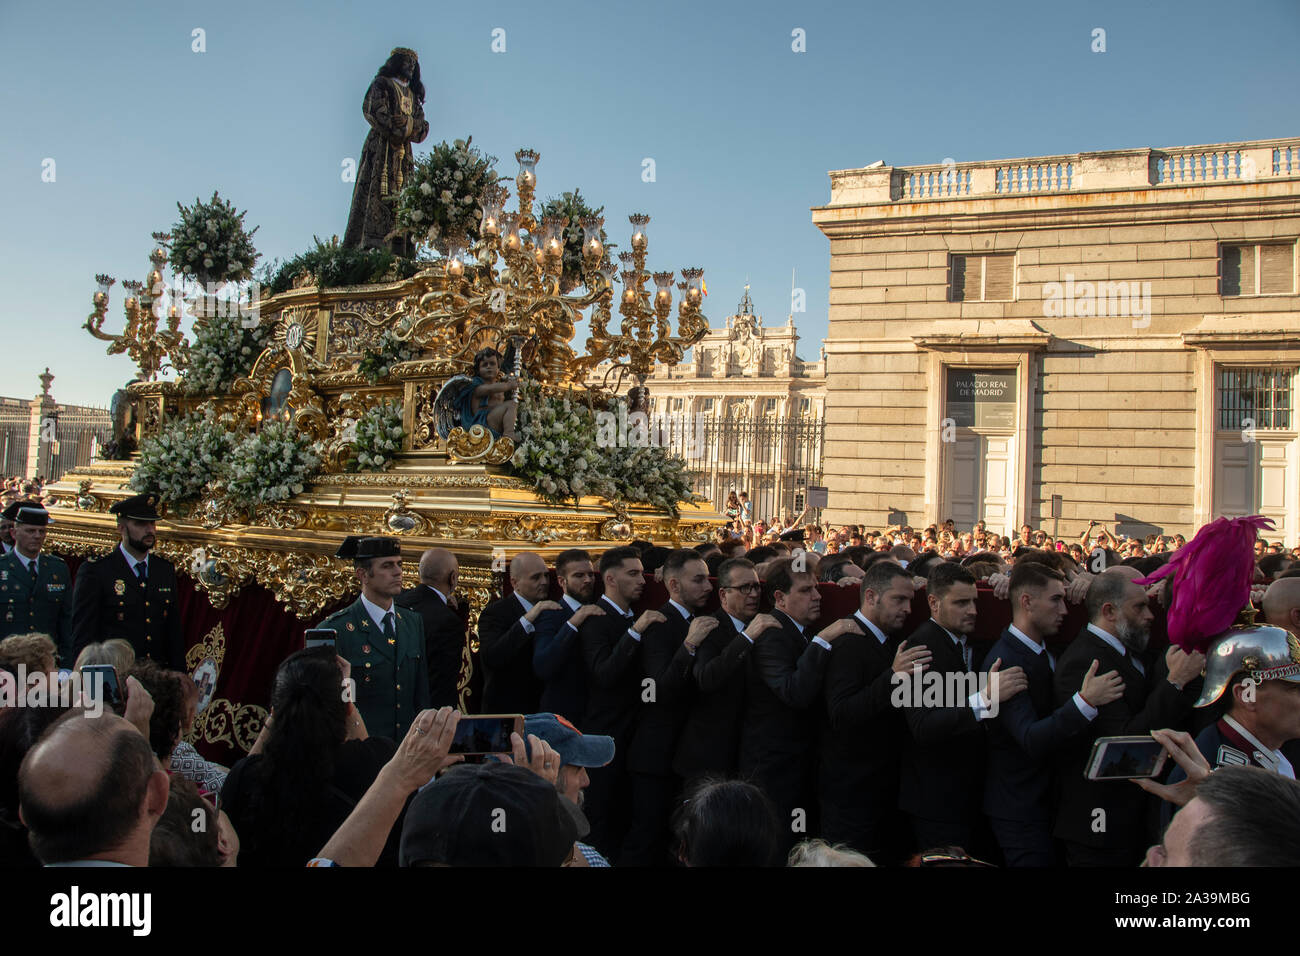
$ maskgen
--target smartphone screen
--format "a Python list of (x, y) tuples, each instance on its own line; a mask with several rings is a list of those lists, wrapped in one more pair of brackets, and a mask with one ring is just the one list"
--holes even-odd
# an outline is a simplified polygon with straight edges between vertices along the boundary
[(1163, 766), (1167, 753), (1162, 745), (1152, 738), (1101, 738), (1095, 743), (1087, 777), (1094, 780), (1115, 780), (1149, 778), (1159, 773)]
[(82, 676), (84, 692), (90, 698), (100, 700), (115, 711), (121, 712), (125, 705), (125, 699), (116, 670), (111, 664), (84, 665), (80, 670)]
[(510, 737), (512, 732), (522, 732), (523, 715), (486, 715), (482, 716), (465, 716), (460, 719), (449, 753), (470, 755), (485, 754), (510, 754), (512, 749)]
[(327, 647), (333, 650), (337, 648), (337, 631), (330, 629), (309, 629), (304, 632), (305, 648), (322, 647)]

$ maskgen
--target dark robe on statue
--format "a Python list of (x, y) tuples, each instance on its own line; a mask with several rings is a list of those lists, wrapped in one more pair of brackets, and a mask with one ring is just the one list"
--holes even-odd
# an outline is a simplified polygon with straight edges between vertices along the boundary
[(353, 195), (350, 213), (342, 244), (344, 248), (382, 248), (402, 252), (405, 244), (403, 240), (389, 240), (388, 235), (394, 230), (396, 201), (401, 190), (412, 178), (414, 167), (412, 144), (423, 142), (429, 130), (421, 105), (411, 89), (392, 78), (380, 76), (374, 79), (367, 92), (363, 106), (363, 115), (371, 127), (364, 144)]

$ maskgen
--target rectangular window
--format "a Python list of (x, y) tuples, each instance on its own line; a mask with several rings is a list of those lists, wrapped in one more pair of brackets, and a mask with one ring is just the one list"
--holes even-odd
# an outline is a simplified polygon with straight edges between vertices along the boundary
[(1221, 249), (1220, 270), (1220, 296), (1225, 297), (1276, 294), (1292, 294), (1294, 290), (1294, 242), (1280, 243), (1222, 245)]
[(716, 401), (712, 398), (704, 398), (702, 401), (701, 410), (706, 413), (713, 413)]
[(1014, 254), (998, 254), (973, 256), (955, 255), (950, 258), (949, 301), (1012, 301), (1014, 297)]
[(1268, 429), (1287, 430), (1292, 429), (1293, 387), (1296, 369), (1221, 367), (1218, 371), (1219, 430)]
[(764, 400), (764, 412), (768, 414), (775, 414), (777, 411), (777, 399), (773, 398), (769, 398)]

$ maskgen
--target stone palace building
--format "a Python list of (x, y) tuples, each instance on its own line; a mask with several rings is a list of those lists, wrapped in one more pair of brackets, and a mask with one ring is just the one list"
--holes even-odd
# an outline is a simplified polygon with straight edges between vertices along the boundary
[[(698, 436), (672, 442), (700, 477), (695, 487), (721, 510), (730, 491), (748, 490), (756, 518), (767, 518), (787, 509), (797, 514), (807, 502), (807, 488), (821, 484), (826, 389), (824, 360), (806, 361), (797, 356), (799, 337), (791, 314), (784, 326), (766, 327), (754, 308), (747, 285), (739, 306), (721, 328), (711, 328), (678, 367), (658, 365), (647, 382), (652, 417), (665, 416), (673, 423), (688, 421)], [(591, 375), (592, 382), (601, 382), (610, 369), (602, 364)]]
[(1079, 535), (1093, 518), (1127, 533), (1189, 533), (1216, 516), (1263, 513), (1277, 522), (1274, 537), (1294, 546), (1300, 533), (1300, 459), (1296, 375), (1300, 362), (1300, 303), (1297, 299), (1297, 238), (1300, 234), (1300, 138), (1157, 149), (1145, 148), (906, 168), (883, 165), (830, 172), (830, 203), (812, 210), (812, 220), (830, 240), (830, 307), (827, 345), (826, 520), (924, 525), (951, 517), (963, 529), (980, 517), (1005, 534), (1026, 521), (1051, 529), (1052, 497), (1061, 497), (1060, 534)]

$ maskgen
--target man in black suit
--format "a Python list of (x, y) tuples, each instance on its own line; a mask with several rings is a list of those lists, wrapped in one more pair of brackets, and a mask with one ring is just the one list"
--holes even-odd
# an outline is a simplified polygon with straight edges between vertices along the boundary
[(738, 770), (765, 791), (775, 807), (786, 850), (806, 834), (815, 832), (815, 821), (808, 820), (816, 811), (814, 776), (818, 728), (823, 697), (825, 671), (834, 641), (845, 633), (862, 633), (853, 619), (839, 619), (813, 637), (808, 632), (820, 615), (820, 596), (814, 574), (794, 570), (794, 558), (772, 560), (767, 567), (766, 588), (772, 598), (777, 626), (768, 628), (756, 640), (747, 673), (747, 695)]
[(647, 610), (635, 619), (631, 608), (644, 591), (645, 579), (639, 553), (632, 547), (616, 547), (602, 554), (598, 567), (605, 588), (599, 603), (604, 614), (586, 619), (578, 632), (589, 696), (583, 732), (615, 738), (615, 760), (603, 767), (590, 769), (585, 810), (592, 828), (588, 841), (615, 863), (630, 824), (630, 784), (627, 774), (628, 748), (634, 734), (641, 692), (640, 647), (646, 629), (667, 619), (659, 611)]
[(1099, 573), (1091, 583), (1085, 600), (1090, 622), (1062, 654), (1054, 676), (1054, 700), (1058, 707), (1071, 698), (1095, 660), (1101, 668), (1118, 671), (1126, 689), (1122, 697), (1104, 706), (1085, 732), (1078, 735), (1057, 754), (1062, 792), (1055, 819), (1054, 836), (1065, 841), (1069, 866), (1136, 866), (1149, 843), (1146, 824), (1147, 795), (1130, 781), (1090, 781), (1084, 775), (1093, 743), (1098, 737), (1147, 734), (1154, 729), (1180, 729), (1189, 717), (1196, 695), (1191, 685), (1201, 673), (1205, 655), (1170, 646), (1166, 655), (1167, 679), (1148, 675), (1137, 656), (1146, 648), (1153, 618), (1146, 593), (1122, 567)]
[(827, 722), (822, 731), (819, 785), (823, 837), (831, 843), (847, 843), (879, 864), (900, 862), (910, 845), (906, 836), (907, 822), (898, 809), (901, 740), (907, 733), (901, 712), (890, 704), (895, 673), (906, 675), (915, 668), (926, 669), (932, 655), (924, 645), (911, 646), (897, 638), (910, 612), (915, 594), (913, 576), (893, 560), (875, 562), (862, 578), (859, 609), (852, 616), (864, 633), (841, 635), (828, 664), (825, 679)]
[[(985, 743), (982, 722), (995, 714), (1001, 702), (1025, 689), (1027, 679), (1019, 666), (1000, 671), (1001, 661), (994, 661), (985, 689), (980, 690), (968, 637), (975, 628), (977, 591), (974, 577), (958, 564), (945, 561), (932, 569), (927, 580), (927, 600), (932, 617), (909, 637), (909, 644), (928, 646), (932, 657), (928, 674), (911, 676), (896, 686), (891, 699), (902, 706), (908, 732), (903, 744), (899, 805), (910, 817), (919, 849), (956, 845), (976, 855), (991, 851), (991, 838), (985, 838), (981, 812)], [(923, 695), (923, 689), (938, 681), (942, 681), (938, 702)]]
[(695, 782), (706, 776), (730, 777), (736, 771), (748, 662), (755, 641), (763, 632), (780, 626), (775, 617), (758, 613), (762, 586), (752, 562), (741, 557), (723, 561), (717, 571), (720, 607), (714, 616), (720, 624), (706, 635), (693, 658), (692, 675), (695, 691), (689, 704), (687, 718), (677, 746), (673, 769), (684, 781), (684, 789), (689, 790)]
[(458, 578), (458, 560), (450, 551), (440, 548), (431, 548), (422, 553), (418, 566), (420, 582), (418, 586), (402, 591), (395, 600), (398, 605), (418, 612), (423, 621), (425, 653), (432, 708), (447, 706), (459, 708), (459, 682), (467, 625), (452, 603)]
[(670, 598), (659, 610), (664, 620), (651, 626), (644, 632), (641, 649), (641, 692), (637, 726), (627, 758), (632, 790), (632, 823), (620, 859), (622, 865), (669, 865), (670, 818), (681, 782), (672, 769), (677, 741), (687, 718), (693, 688), (691, 671), (700, 643), (720, 624), (716, 617), (701, 615), (713, 590), (706, 563), (696, 550), (681, 549), (671, 552), (662, 566), (662, 578)]
[(512, 593), (490, 604), (480, 613), (478, 627), (480, 658), (485, 674), (482, 713), (513, 713), (528, 714), (537, 712), (542, 685), (533, 672), (533, 638), (538, 620), (543, 613), (560, 611), (560, 603), (547, 599), (550, 585), (548, 569), (540, 556), (530, 552), (521, 552), (512, 559), (509, 566)]
[(561, 715), (578, 727), (585, 721), (587, 693), (577, 632), (587, 617), (604, 615), (604, 611), (594, 604), (596, 573), (588, 553), (581, 549), (570, 549), (558, 554), (555, 564), (556, 577), (563, 591), (558, 610), (541, 614), (534, 637), (533, 664), (534, 674), (543, 684), (540, 701), (541, 712)]
[(173, 670), (185, 670), (185, 640), (181, 625), (175, 568), (168, 560), (149, 553), (156, 544), (157, 495), (141, 494), (120, 501), (109, 509), (116, 516), (121, 542), (108, 556), (82, 564), (75, 577), (72, 628), (75, 638), (73, 658), (87, 645), (121, 637), (131, 643), (138, 659), (148, 658)]
[(1053, 708), (1052, 678), (1057, 664), (1045, 647), (1046, 639), (1056, 636), (1067, 613), (1065, 576), (1042, 564), (1017, 562), (1010, 575), (1009, 590), (1013, 619), (989, 653), (989, 659), (1000, 659), (1005, 666), (1021, 666), (1028, 679), (1028, 691), (1004, 702), (997, 716), (988, 722), (988, 762), (983, 805), (1007, 866), (1044, 867), (1056, 865), (1051, 830), (1054, 775), (1050, 757), (1097, 717), (1099, 708), (1123, 696), (1124, 683), (1115, 669), (1098, 675), (1098, 661), (1092, 661), (1079, 690), (1060, 706)]

